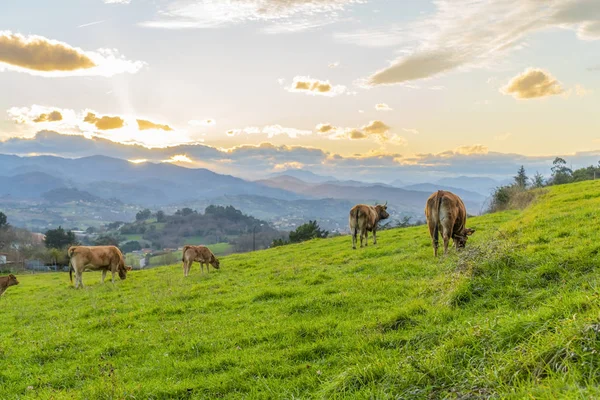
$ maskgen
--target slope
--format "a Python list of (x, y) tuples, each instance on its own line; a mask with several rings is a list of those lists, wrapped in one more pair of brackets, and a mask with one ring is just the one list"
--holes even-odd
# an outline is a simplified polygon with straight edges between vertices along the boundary
[(221, 259), (221, 270), (202, 275), (196, 265), (188, 279), (183, 279), (180, 265), (130, 273), (126, 281), (100, 286), (100, 273), (85, 273), (86, 290), (76, 291), (68, 287), (66, 274), (22, 275), (19, 287), (10, 287), (2, 299), (3, 319), (0, 329), (0, 398), (257, 398), (406, 398), (417, 399), (440, 398), (467, 399), (493, 398), (597, 398), (600, 394), (600, 307), (598, 299), (600, 252), (597, 224), (600, 213), (600, 181), (546, 188), (528, 209), (471, 218), (468, 225), (478, 230), (462, 253), (434, 260), (425, 226), (381, 232), (379, 245), (352, 251), (349, 237), (320, 240), (249, 254), (234, 255)]

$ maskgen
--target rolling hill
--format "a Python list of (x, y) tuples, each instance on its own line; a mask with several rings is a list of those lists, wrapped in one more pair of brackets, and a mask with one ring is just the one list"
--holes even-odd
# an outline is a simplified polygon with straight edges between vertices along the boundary
[(600, 182), (594, 181), (542, 189), (532, 204), (523, 211), (509, 211), (469, 219), (468, 226), (478, 229), (463, 252), (434, 260), (425, 226), (380, 232), (378, 245), (352, 251), (348, 236), (221, 258), (221, 270), (202, 275), (195, 265), (189, 278), (183, 278), (180, 264), (130, 273), (127, 280), (101, 286), (99, 273), (85, 273), (86, 289), (77, 291), (69, 287), (67, 274), (19, 275), (20, 286), (9, 288), (3, 298), (3, 322), (0, 326), (0, 398), (404, 398), (418, 399), (549, 398), (598, 398), (600, 394), (600, 303), (598, 299), (600, 250), (597, 222), (600, 216)]

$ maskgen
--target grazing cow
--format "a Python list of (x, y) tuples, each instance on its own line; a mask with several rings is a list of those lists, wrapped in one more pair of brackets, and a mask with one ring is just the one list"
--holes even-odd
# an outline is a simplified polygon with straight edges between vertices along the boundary
[(183, 253), (182, 257), (183, 265), (184, 276), (188, 276), (192, 265), (195, 260), (200, 263), (202, 273), (203, 273), (204, 265), (206, 263), (207, 273), (209, 273), (209, 264), (213, 266), (216, 270), (220, 268), (220, 263), (218, 259), (213, 254), (210, 249), (205, 246), (200, 245), (198, 246), (186, 245), (183, 249)]
[(373, 232), (373, 244), (377, 244), (376, 233), (379, 221), (386, 219), (390, 216), (387, 211), (387, 201), (386, 204), (372, 206), (361, 204), (355, 206), (351, 209), (349, 217), (349, 223), (352, 236), (352, 248), (356, 249), (357, 234), (360, 232), (360, 247), (363, 248), (363, 235), (365, 240), (365, 246), (368, 246), (368, 233), (369, 231)]
[(75, 287), (83, 286), (82, 275), (85, 270), (98, 271), (102, 271), (102, 284), (108, 271), (112, 271), (112, 281), (114, 285), (116, 272), (122, 280), (126, 279), (127, 272), (131, 270), (131, 267), (125, 265), (124, 258), (120, 250), (114, 246), (71, 246), (68, 250), (68, 255), (70, 259), (70, 269), (69, 271), (71, 283), (73, 281), (71, 272), (75, 271), (76, 282)]
[(434, 256), (437, 256), (438, 244), (438, 236), (440, 229), (444, 243), (444, 255), (447, 254), (448, 246), (450, 238), (452, 238), (457, 249), (465, 247), (468, 237), (473, 234), (476, 230), (465, 227), (467, 216), (465, 205), (459, 196), (447, 191), (439, 190), (428, 198), (425, 209), (426, 218), (434, 250)]
[(0, 296), (2, 296), (5, 291), (6, 291), (8, 287), (16, 285), (20, 284), (19, 283), (17, 279), (14, 274), (10, 274), (7, 276), (0, 277)]

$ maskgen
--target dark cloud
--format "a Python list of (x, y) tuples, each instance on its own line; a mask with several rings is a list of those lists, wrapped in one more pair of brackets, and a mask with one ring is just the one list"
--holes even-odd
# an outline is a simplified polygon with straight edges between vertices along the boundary
[(141, 119), (137, 119), (138, 127), (140, 131), (152, 129), (157, 129), (167, 131), (171, 131), (173, 130), (170, 126), (166, 125), (157, 124), (150, 121), (145, 120)]
[(33, 119), (33, 122), (37, 123), (44, 122), (53, 122), (60, 121), (63, 119), (62, 114), (58, 111), (53, 111), (49, 113), (44, 113)]
[(95, 125), (98, 129), (102, 130), (106, 130), (117, 129), (124, 127), (124, 121), (121, 117), (115, 116), (114, 117), (110, 116), (103, 116), (99, 118), (93, 113), (88, 112), (83, 121)]

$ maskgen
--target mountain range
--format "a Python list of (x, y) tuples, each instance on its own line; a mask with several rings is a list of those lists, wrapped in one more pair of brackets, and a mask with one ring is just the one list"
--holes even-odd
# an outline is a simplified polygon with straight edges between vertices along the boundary
[[(392, 184), (337, 180), (334, 176), (321, 176), (308, 171), (290, 170), (275, 174), (266, 179), (250, 181), (200, 168), (185, 168), (168, 163), (133, 163), (125, 160), (103, 156), (93, 156), (73, 159), (51, 156), (22, 157), (9, 155), (0, 155), (0, 202), (9, 215), (12, 208), (22, 209), (23, 202), (46, 210), (54, 206), (52, 225), (61, 220), (56, 215), (69, 214), (64, 223), (75, 223), (77, 214), (87, 207), (103, 207), (102, 212), (94, 209), (95, 220), (98, 224), (108, 222), (111, 209), (115, 216), (129, 215), (137, 208), (146, 207), (173, 211), (180, 207), (193, 206), (201, 211), (209, 204), (232, 205), (247, 214), (270, 221), (282, 229), (291, 229), (309, 219), (320, 220), (328, 230), (346, 230), (348, 209), (354, 204), (363, 202), (370, 204), (387, 202), (393, 218), (409, 216), (416, 220), (423, 218), (423, 207), (428, 196), (437, 189), (451, 190), (462, 197), (470, 214), (480, 214), (486, 197), (481, 193), (500, 182), (478, 178), (463, 177), (448, 181), (454, 184), (424, 183), (397, 187)], [(79, 211), (61, 211), (61, 203), (77, 203)], [(80, 224), (90, 224), (90, 218), (82, 216)], [(42, 219), (43, 212), (39, 212), (35, 219)], [(487, 185), (485, 189), (476, 185)]]

